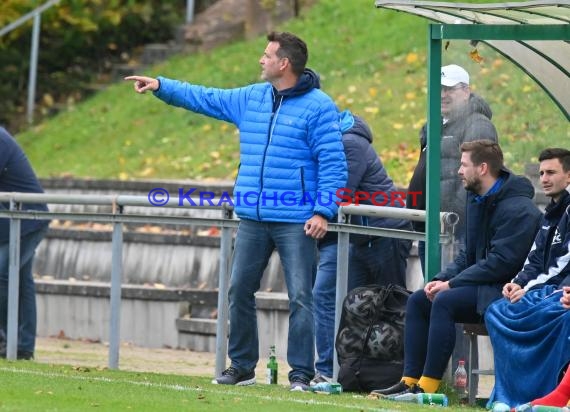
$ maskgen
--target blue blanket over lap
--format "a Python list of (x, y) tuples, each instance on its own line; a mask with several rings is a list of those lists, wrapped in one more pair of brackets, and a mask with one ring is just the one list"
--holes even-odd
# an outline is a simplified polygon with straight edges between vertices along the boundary
[(485, 315), (485, 320), (494, 351), (495, 371), (495, 385), (489, 401), (489, 405), (496, 401), (503, 402), (512, 407), (528, 402), (549, 393), (557, 386), (559, 373), (570, 360), (570, 310), (564, 309), (559, 300), (562, 294), (553, 286), (547, 286), (540, 289), (528, 291), (519, 302), (513, 304), (505, 299), (500, 299), (489, 306)]

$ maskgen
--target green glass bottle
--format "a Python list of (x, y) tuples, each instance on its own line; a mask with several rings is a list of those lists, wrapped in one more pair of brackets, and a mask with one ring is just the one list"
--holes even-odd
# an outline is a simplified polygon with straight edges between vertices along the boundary
[(269, 353), (269, 359), (267, 365), (267, 369), (266, 384), (278, 384), (278, 364), (276, 358), (275, 349), (275, 345), (271, 345)]

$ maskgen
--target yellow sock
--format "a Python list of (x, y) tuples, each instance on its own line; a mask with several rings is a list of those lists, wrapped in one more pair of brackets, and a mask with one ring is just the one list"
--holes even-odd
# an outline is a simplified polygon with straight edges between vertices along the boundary
[(423, 376), (421, 376), (421, 377), (417, 383), (424, 391), (426, 393), (435, 393), (438, 389), (441, 381), (440, 379), (436, 379)]
[(416, 378), (415, 378), (405, 376), (403, 377), (402, 377), (401, 381), (403, 381), (407, 386), (411, 386), (418, 383), (418, 379)]

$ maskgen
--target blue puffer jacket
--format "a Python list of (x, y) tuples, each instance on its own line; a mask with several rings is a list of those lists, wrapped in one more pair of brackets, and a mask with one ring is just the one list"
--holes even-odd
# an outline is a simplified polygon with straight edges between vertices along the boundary
[(234, 190), (235, 211), (240, 218), (259, 221), (303, 223), (316, 213), (330, 219), (338, 212), (336, 191), (345, 185), (347, 177), (347, 167), (342, 143), (337, 110), (333, 101), (319, 89), (319, 81), (315, 73), (307, 69), (295, 87), (278, 92), (270, 83), (261, 83), (233, 89), (208, 88), (159, 77), (160, 87), (154, 94), (166, 103), (235, 124), (240, 132), (240, 166)]

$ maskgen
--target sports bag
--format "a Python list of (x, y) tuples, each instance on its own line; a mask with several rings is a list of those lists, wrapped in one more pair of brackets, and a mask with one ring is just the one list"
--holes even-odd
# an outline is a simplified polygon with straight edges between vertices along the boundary
[(335, 345), (340, 366), (338, 380), (346, 391), (368, 392), (372, 390), (388, 387), (396, 383), (401, 379), (403, 368), (403, 342), (405, 313), (406, 305), (410, 292), (397, 285), (380, 286), (376, 285), (371, 285), (357, 288), (349, 292), (343, 302), (340, 324), (336, 339)]

